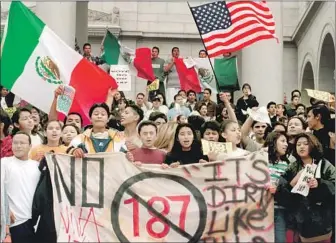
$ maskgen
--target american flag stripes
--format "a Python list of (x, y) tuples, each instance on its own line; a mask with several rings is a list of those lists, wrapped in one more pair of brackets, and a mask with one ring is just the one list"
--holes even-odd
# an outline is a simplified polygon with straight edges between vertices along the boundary
[(275, 35), (275, 23), (272, 14), (265, 1), (234, 1), (230, 2), (222, 1), (216, 1), (218, 2), (209, 3), (193, 7), (190, 7), (193, 16), (208, 53), (209, 57), (215, 57), (225, 53), (237, 51), (258, 41), (265, 39), (269, 39), (273, 38), (277, 39)]

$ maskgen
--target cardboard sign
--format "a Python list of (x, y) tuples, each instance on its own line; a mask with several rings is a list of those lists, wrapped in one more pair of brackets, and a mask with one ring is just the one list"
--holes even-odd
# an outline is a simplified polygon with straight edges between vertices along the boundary
[(131, 91), (131, 78), (130, 69), (128, 65), (111, 65), (110, 70), (110, 74), (116, 81), (118, 85), (118, 90), (123, 91)]
[(228, 142), (228, 143), (217, 142), (209, 141), (203, 139), (201, 140), (202, 144), (203, 153), (206, 155), (208, 155), (209, 152), (223, 153), (227, 153), (232, 152), (232, 143)]
[(155, 79), (153, 82), (148, 85), (148, 91), (154, 91), (159, 89), (159, 79)]
[(316, 100), (320, 100), (326, 102), (333, 102), (335, 101), (331, 94), (328, 92), (316, 90), (308, 89), (306, 89), (307, 92), (309, 97), (315, 98)]
[(67, 116), (73, 102), (75, 94), (75, 90), (73, 87), (65, 85), (63, 94), (58, 96), (57, 99), (57, 101), (56, 110), (61, 113)]
[(57, 242), (274, 242), (274, 208), (273, 196), (265, 188), (265, 183), (269, 182), (268, 161), (267, 154), (255, 153), (249, 156), (229, 158), (225, 162), (201, 163), (187, 165), (174, 168), (162, 169), (160, 165), (144, 165), (137, 167), (127, 161), (124, 153), (101, 153), (93, 155), (88, 155), (82, 159), (76, 159), (67, 155), (47, 154), (46, 156), (52, 184), (55, 222), (57, 233)]

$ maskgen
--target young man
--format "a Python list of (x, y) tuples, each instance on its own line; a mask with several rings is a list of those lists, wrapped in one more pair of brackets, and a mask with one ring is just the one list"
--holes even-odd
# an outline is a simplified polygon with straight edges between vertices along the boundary
[(187, 93), (187, 100), (186, 105), (189, 109), (191, 113), (194, 109), (196, 105), (197, 101), (197, 99), (196, 92), (192, 90), (189, 90)]
[(161, 164), (164, 162), (166, 154), (161, 150), (155, 148), (154, 145), (155, 141), (157, 137), (157, 128), (155, 124), (151, 121), (145, 121), (141, 123), (140, 123), (138, 127), (138, 133), (142, 142), (142, 147), (131, 150), (127, 155), (128, 159), (135, 164), (139, 166), (140, 165), (144, 163), (145, 164)]
[(186, 117), (188, 117), (190, 113), (190, 110), (184, 105), (182, 96), (177, 94), (177, 95), (174, 96), (174, 107), (168, 111), (168, 112), (167, 116), (169, 121), (176, 119), (177, 116), (179, 115), (183, 115)]
[(22, 132), (17, 132), (13, 138), (12, 147), (14, 156), (1, 159), (2, 167), (5, 171), (4, 185), (8, 196), (9, 207), (15, 218), (15, 222), (9, 227), (10, 234), (7, 234), (6, 238), (11, 237), (11, 242), (16, 243), (34, 243), (35, 234), (32, 221), (32, 208), (33, 198), (40, 176), (40, 172), (38, 168), (38, 162), (28, 159), (29, 152), (32, 146), (29, 134)]
[(148, 120), (154, 122), (159, 130), (162, 125), (167, 123), (167, 117), (164, 113), (158, 112), (152, 112), (154, 113), (150, 113), (152, 114), (150, 115)]
[[(165, 60), (159, 57), (159, 53), (160, 51), (158, 47), (154, 46), (152, 49), (152, 65), (155, 76), (159, 79), (159, 91), (163, 94), (165, 94), (165, 89), (164, 82), (166, 75), (164, 71), (164, 68)], [(157, 92), (158, 91), (152, 91), (154, 92), (150, 92), (150, 97), (152, 97), (156, 96)], [(149, 84), (148, 82), (147, 86)]]
[(272, 101), (268, 103), (267, 106), (267, 110), (272, 124), (275, 124), (273, 123), (277, 122), (276, 111), (276, 103)]
[(205, 103), (207, 106), (207, 116), (209, 116), (210, 118), (214, 118), (212, 117), (216, 116), (216, 104), (215, 102), (211, 100), (211, 93), (212, 93), (211, 89), (207, 88), (205, 88), (203, 94), (203, 100), (197, 102), (195, 109), (196, 110), (197, 110)]
[(175, 59), (180, 58), (180, 51), (178, 47), (173, 47), (171, 53), (171, 58), (165, 61), (164, 72), (168, 73), (166, 84), (166, 96), (167, 104), (169, 104), (173, 101), (173, 97), (180, 89), (180, 82), (177, 71), (176, 70), (175, 63)]
[(143, 110), (144, 114), (145, 113), (152, 108), (152, 104), (148, 102), (148, 101), (145, 94), (143, 93), (138, 93), (136, 97), (136, 105)]
[(154, 112), (160, 112), (166, 114), (168, 112), (168, 108), (165, 106), (161, 106), (161, 101), (159, 97), (154, 97), (152, 100), (152, 108), (148, 110), (145, 114), (144, 119), (147, 120), (149, 119), (150, 115)]

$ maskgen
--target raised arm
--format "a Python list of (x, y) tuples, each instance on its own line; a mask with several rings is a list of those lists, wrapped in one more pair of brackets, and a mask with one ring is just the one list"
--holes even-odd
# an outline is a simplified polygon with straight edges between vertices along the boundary
[(111, 112), (112, 110), (112, 106), (114, 101), (114, 97), (117, 92), (117, 89), (109, 89), (108, 92), (105, 103), (106, 103), (110, 110)]
[(234, 110), (231, 105), (231, 104), (226, 94), (225, 93), (221, 93), (220, 95), (220, 99), (223, 101), (228, 113), (229, 119), (238, 123), (238, 121)]
[(167, 64), (164, 66), (164, 72), (169, 72), (174, 65), (175, 65), (175, 61), (174, 58), (171, 58), (171, 61)]
[(58, 113), (56, 108), (57, 106), (57, 99), (59, 95), (63, 94), (64, 90), (64, 88), (61, 84), (54, 92), (54, 99), (51, 106), (48, 117), (50, 121), (51, 120), (57, 120), (58, 116)]

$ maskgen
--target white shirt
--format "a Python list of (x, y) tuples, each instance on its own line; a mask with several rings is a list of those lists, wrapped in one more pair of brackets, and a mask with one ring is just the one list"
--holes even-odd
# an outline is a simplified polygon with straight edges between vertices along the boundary
[(41, 137), (39, 135), (35, 134), (36, 135), (30, 135), (32, 144), (32, 148), (36, 146), (41, 145), (42, 143)]
[(14, 156), (10, 157), (2, 158), (3, 166), (5, 170), (5, 184), (7, 191), (9, 203), (9, 207), (10, 211), (14, 214), (15, 218), (15, 223), (10, 226), (11, 227), (19, 225), (32, 218), (32, 207), (33, 199), (37, 184), (39, 180), (40, 176), (40, 172), (38, 168), (38, 162), (33, 160), (29, 160), (23, 161), (18, 159)]

